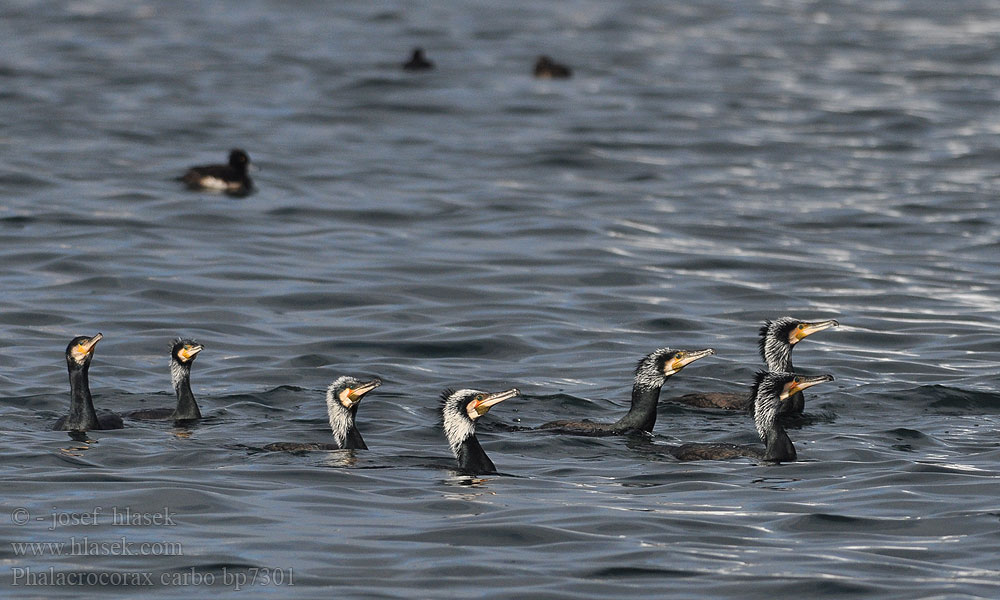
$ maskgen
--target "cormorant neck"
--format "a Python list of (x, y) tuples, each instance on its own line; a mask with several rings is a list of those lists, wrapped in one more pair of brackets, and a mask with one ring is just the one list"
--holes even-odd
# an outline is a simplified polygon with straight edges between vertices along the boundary
[(454, 450), (458, 463), (459, 470), (463, 471), (470, 474), (487, 474), (496, 473), (496, 468), (494, 464), (482, 448), (475, 434), (463, 439)]
[[(779, 415), (801, 415), (804, 410), (804, 396), (802, 392), (797, 392), (789, 397), (779, 406)], [(794, 373), (794, 369), (792, 363), (791, 352), (794, 346), (788, 344), (787, 351), (784, 355), (785, 358), (780, 365), (782, 372)], [(772, 372), (777, 369), (771, 368)]]
[[(786, 343), (781, 343), (773, 339), (769, 341), (768, 349), (763, 355), (769, 371), (778, 372), (794, 373), (792, 358), (793, 345)], [(779, 408), (779, 415), (801, 415), (804, 409), (804, 397), (802, 392), (797, 392), (782, 402)]]
[(352, 422), (352, 425), (348, 431), (346, 436), (346, 440), (342, 447), (346, 449), (362, 449), (367, 450), (368, 448), (356, 426)]
[(645, 381), (641, 382), (637, 380), (634, 384), (632, 392), (631, 406), (629, 412), (615, 424), (616, 428), (627, 431), (638, 430), (651, 432), (656, 422), (658, 401), (661, 389), (667, 379), (663, 378), (658, 383)]
[(355, 403), (349, 408), (344, 407), (334, 395), (328, 393), (328, 420), (335, 442), (340, 448), (353, 449), (368, 449), (355, 425), (355, 419), (360, 403)]
[(95, 411), (89, 386), (89, 364), (81, 365), (70, 364), (69, 369), (69, 377), (71, 392), (71, 401), (69, 414), (65, 423), (65, 429), (85, 431), (99, 429), (99, 422)]
[(177, 395), (177, 406), (171, 418), (175, 420), (187, 420), (200, 419), (202, 416), (190, 386), (190, 364), (185, 365), (175, 360), (171, 360), (171, 375), (173, 386)]
[(356, 426), (356, 414), (361, 402), (356, 402), (348, 409), (344, 409), (341, 404), (342, 411), (338, 414), (343, 415), (347, 422), (347, 428), (343, 440), (338, 440), (338, 444), (345, 449), (368, 449), (359, 431)]
[(767, 433), (765, 443), (765, 452), (764, 459), (768, 461), (781, 462), (793, 462), (797, 458), (795, 449), (790, 439), (784, 429), (780, 424), (776, 423)]
[(450, 410), (446, 409), (443, 416), (443, 428), (450, 447), (457, 460), (459, 470), (471, 474), (484, 474), (497, 472), (495, 466), (486, 454), (475, 435), (475, 422), (456, 410)]
[(792, 351), (794, 346), (787, 342), (783, 342), (772, 338), (767, 340), (762, 354), (769, 371), (776, 372), (793, 372), (792, 361)]

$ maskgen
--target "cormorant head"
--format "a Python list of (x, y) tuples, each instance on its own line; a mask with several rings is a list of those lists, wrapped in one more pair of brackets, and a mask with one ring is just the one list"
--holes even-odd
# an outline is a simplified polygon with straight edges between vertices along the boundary
[(326, 401), (328, 413), (328, 421), (337, 444), (343, 448), (348, 434), (353, 425), (358, 406), (362, 398), (368, 393), (381, 385), (381, 380), (377, 378), (370, 381), (364, 382), (353, 377), (342, 376), (331, 383), (328, 387), (326, 395)]
[(811, 334), (840, 325), (836, 320), (829, 320), (817, 322), (806, 322), (787, 316), (772, 321), (767, 319), (760, 329), (758, 342), (760, 355), (771, 370), (789, 368), (791, 351), (794, 345)]
[(807, 376), (784, 372), (757, 371), (751, 394), (755, 425), (762, 441), (768, 444), (768, 437), (774, 430), (781, 402), (809, 387), (817, 384), (835, 380), (831, 375)]
[(423, 48), (419, 47), (415, 47), (412, 52), (411, 62), (424, 62), (425, 58), (424, 57), (424, 52)]
[(231, 149), (229, 156), (229, 165), (235, 169), (245, 172), (250, 162), (250, 160), (246, 152), (240, 149)]
[(664, 384), (667, 378), (678, 372), (685, 366), (701, 358), (715, 354), (714, 349), (708, 349), (691, 351), (687, 350), (673, 350), (669, 348), (661, 348), (649, 354), (638, 362), (635, 371), (635, 384), (641, 387), (651, 388), (660, 387)]
[(326, 399), (328, 406), (334, 406), (339, 405), (346, 409), (350, 409), (356, 406), (362, 399), (365, 395), (381, 385), (383, 383), (378, 378), (365, 382), (350, 376), (342, 376), (335, 380), (328, 386)]
[(66, 360), (69, 368), (79, 368), (88, 366), (91, 362), (96, 345), (103, 337), (102, 333), (98, 333), (92, 337), (82, 336), (75, 337), (68, 345), (66, 351)]
[(441, 412), (444, 430), (453, 451), (465, 440), (474, 434), (475, 421), (488, 412), (490, 408), (503, 401), (520, 395), (519, 389), (514, 388), (502, 392), (492, 393), (469, 389), (454, 390), (448, 389), (444, 390), (442, 394)]
[(196, 357), (198, 353), (204, 349), (204, 346), (192, 340), (178, 338), (173, 341), (171, 352), (172, 360), (182, 365), (190, 365)]

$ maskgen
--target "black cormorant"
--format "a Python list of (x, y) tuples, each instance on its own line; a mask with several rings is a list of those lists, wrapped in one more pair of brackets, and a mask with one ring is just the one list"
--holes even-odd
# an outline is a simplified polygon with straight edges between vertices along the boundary
[(572, 434), (598, 436), (615, 435), (640, 431), (651, 432), (657, 418), (657, 406), (661, 388), (669, 377), (696, 360), (715, 354), (713, 349), (691, 351), (662, 348), (651, 353), (638, 362), (636, 367), (630, 408), (629, 412), (615, 423), (598, 423), (587, 421), (556, 421), (543, 424), (539, 429)]
[(53, 429), (64, 431), (81, 431), (119, 429), (123, 428), (123, 421), (119, 415), (112, 413), (96, 414), (89, 386), (88, 372), (96, 345), (103, 337), (100, 332), (92, 337), (80, 336), (73, 339), (66, 348), (66, 360), (69, 374), (71, 401), (69, 414), (57, 420)]
[[(787, 316), (772, 321), (767, 319), (759, 330), (758, 346), (760, 355), (767, 367), (767, 371), (782, 372), (794, 372), (791, 359), (791, 355), (794, 345), (811, 334), (840, 325), (835, 319), (816, 322), (806, 322)], [(673, 401), (703, 408), (714, 408), (740, 410), (747, 408), (747, 396), (742, 394), (724, 393), (695, 393), (669, 399)], [(789, 403), (782, 403), (781, 415), (795, 415), (803, 413), (804, 401), (802, 394), (798, 392)]]
[(764, 447), (727, 444), (686, 444), (670, 449), (669, 453), (679, 460), (715, 460), (739, 457), (747, 457), (770, 462), (790, 462), (796, 460), (796, 451), (780, 421), (781, 405), (790, 400), (794, 395), (811, 386), (833, 380), (832, 375), (807, 376), (784, 372), (759, 371), (756, 376), (749, 400), (756, 428)]
[(227, 165), (207, 165), (191, 167), (180, 179), (191, 189), (203, 189), (221, 191), (234, 196), (245, 196), (253, 190), (253, 183), (248, 174), (250, 160), (246, 152), (240, 149), (231, 149), (229, 156), (229, 161)]
[(171, 351), (170, 365), (171, 381), (177, 396), (177, 404), (175, 408), (168, 407), (142, 410), (130, 412), (126, 416), (137, 419), (186, 421), (200, 419), (202, 416), (190, 386), (190, 371), (195, 358), (205, 347), (191, 339), (175, 339)]
[(543, 55), (538, 57), (533, 69), (534, 77), (545, 79), (563, 79), (570, 78), (572, 74), (572, 70), (568, 66), (554, 62), (549, 56)]
[(495, 393), (466, 389), (455, 391), (448, 389), (443, 392), (441, 405), (442, 425), (450, 447), (457, 460), (459, 470), (468, 474), (487, 474), (496, 473), (496, 468), (481, 446), (475, 434), (475, 421), (487, 412), (493, 406), (503, 401), (519, 395), (519, 391), (515, 388), (503, 392)]
[(326, 395), (326, 400), (329, 422), (335, 443), (316, 443), (278, 442), (265, 445), (264, 449), (270, 451), (316, 451), (346, 449), (368, 449), (355, 424), (355, 418), (360, 402), (365, 395), (381, 385), (381, 380), (377, 378), (367, 382), (348, 376), (342, 376), (329, 385)]
[(429, 70), (434, 68), (434, 63), (426, 58), (422, 48), (417, 47), (413, 49), (411, 57), (409, 61), (405, 62), (402, 66), (403, 70), (414, 71)]

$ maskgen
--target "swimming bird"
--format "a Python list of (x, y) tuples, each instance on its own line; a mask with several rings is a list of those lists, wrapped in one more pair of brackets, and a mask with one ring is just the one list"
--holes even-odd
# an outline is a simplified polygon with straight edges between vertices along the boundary
[(192, 340), (179, 338), (174, 341), (171, 351), (170, 365), (171, 381), (177, 397), (177, 407), (169, 407), (149, 409), (130, 412), (126, 416), (137, 419), (186, 421), (200, 419), (202, 416), (190, 386), (190, 373), (192, 365), (197, 355), (203, 350), (204, 346)]
[(833, 380), (832, 375), (807, 376), (784, 372), (761, 371), (756, 374), (750, 397), (755, 425), (759, 436), (764, 445), (764, 449), (754, 446), (727, 444), (686, 444), (670, 449), (669, 453), (679, 460), (685, 461), (698, 460), (715, 460), (739, 457), (748, 457), (771, 462), (788, 462), (795, 461), (797, 457), (795, 449), (780, 421), (781, 405), (805, 389), (817, 384)]
[(245, 196), (253, 190), (253, 183), (248, 174), (250, 160), (246, 152), (240, 149), (231, 149), (229, 156), (229, 161), (227, 165), (216, 164), (191, 167), (180, 179), (191, 189), (202, 189), (222, 191), (232, 196)]
[(555, 62), (549, 57), (545, 55), (540, 55), (534, 66), (534, 77), (546, 79), (563, 79), (570, 78), (572, 74), (572, 70), (568, 66)]
[(493, 393), (469, 389), (454, 390), (448, 389), (442, 393), (441, 411), (443, 428), (450, 447), (457, 460), (459, 470), (468, 474), (487, 474), (496, 473), (496, 468), (481, 446), (475, 434), (475, 422), (493, 406), (503, 401), (520, 395), (519, 389), (514, 388), (503, 392)]
[(402, 67), (404, 70), (413, 71), (430, 70), (434, 68), (434, 63), (426, 59), (423, 48), (418, 47), (413, 49), (410, 60), (403, 64)]
[[(794, 372), (791, 357), (793, 347), (800, 341), (813, 334), (840, 325), (835, 319), (815, 322), (807, 322), (788, 316), (773, 320), (765, 320), (759, 331), (758, 344), (759, 353), (766, 365), (768, 371), (779, 372)], [(742, 394), (724, 393), (695, 393), (669, 399), (673, 401), (703, 408), (714, 408), (740, 410), (747, 408), (747, 396)], [(782, 403), (781, 415), (797, 415), (802, 413), (804, 408), (804, 396), (799, 392), (788, 403)]]
[(335, 443), (316, 443), (278, 442), (265, 445), (264, 449), (270, 451), (314, 451), (348, 449), (368, 449), (355, 424), (356, 413), (363, 397), (383, 383), (378, 378), (365, 382), (350, 376), (341, 376), (328, 386), (326, 397), (328, 417)]
[(96, 414), (89, 386), (89, 369), (97, 343), (104, 337), (100, 332), (91, 337), (85, 336), (74, 337), (66, 348), (66, 360), (69, 374), (71, 403), (69, 414), (56, 420), (53, 430), (72, 431), (123, 429), (123, 421), (119, 415), (112, 413)]
[(649, 354), (638, 362), (635, 371), (630, 411), (615, 423), (598, 423), (587, 421), (578, 422), (561, 420), (543, 424), (540, 429), (572, 434), (597, 436), (618, 435), (631, 432), (651, 432), (656, 422), (658, 401), (661, 389), (669, 377), (675, 374), (690, 363), (716, 353), (712, 348), (697, 351), (675, 350), (668, 348), (661, 348)]

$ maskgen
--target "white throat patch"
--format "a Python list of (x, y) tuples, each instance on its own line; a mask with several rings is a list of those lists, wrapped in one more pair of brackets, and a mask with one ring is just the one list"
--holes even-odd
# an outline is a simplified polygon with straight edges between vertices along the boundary
[(335, 442), (342, 447), (346, 444), (346, 437), (353, 423), (352, 414), (348, 409), (344, 407), (337, 395), (336, 390), (339, 386), (339, 381), (335, 381), (328, 388), (326, 395), (326, 401), (328, 413), (328, 420)]
[(463, 389), (453, 393), (445, 403), (442, 413), (444, 431), (450, 447), (456, 458), (458, 457), (458, 450), (462, 443), (475, 433), (475, 423), (471, 420), (466, 412), (466, 404), (457, 404), (449, 399), (458, 396), (465, 398), (470, 398), (479, 392), (467, 389)]

